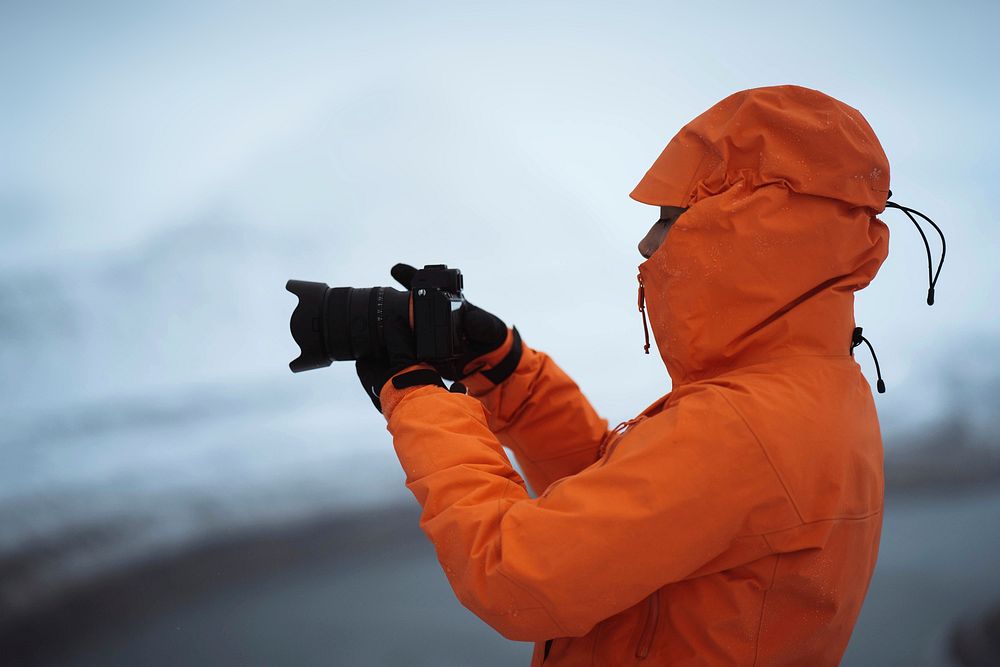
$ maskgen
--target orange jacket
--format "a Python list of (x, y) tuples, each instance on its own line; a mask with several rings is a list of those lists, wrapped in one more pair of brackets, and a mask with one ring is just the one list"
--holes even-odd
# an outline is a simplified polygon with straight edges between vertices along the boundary
[[(526, 347), (514, 374), (496, 388), (480, 375), (469, 379), (470, 396), (428, 386), (397, 390), (387, 383), (381, 400), (409, 488), (423, 507), (421, 523), (460, 602), (509, 639), (536, 642), (532, 665), (834, 665), (840, 660), (861, 607), (877, 556), (883, 497), (882, 444), (871, 390), (850, 352), (854, 292), (869, 284), (887, 254), (888, 229), (874, 216), (885, 207), (889, 166), (876, 136), (858, 111), (814, 90), (785, 86), (744, 91), (726, 98), (679, 131), (631, 195), (644, 203), (690, 207), (673, 225), (660, 249), (640, 266), (654, 335), (674, 388), (631, 421), (609, 432), (576, 385), (544, 353)], [(504, 452), (511, 449), (537, 497), (532, 498)]]

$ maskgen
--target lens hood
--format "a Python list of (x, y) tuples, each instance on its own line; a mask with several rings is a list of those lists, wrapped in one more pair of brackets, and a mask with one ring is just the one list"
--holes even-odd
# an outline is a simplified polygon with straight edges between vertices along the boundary
[(329, 289), (328, 284), (290, 279), (286, 284), (286, 289), (298, 297), (298, 303), (290, 318), (290, 329), (293, 338), (300, 348), (300, 356), (289, 363), (290, 370), (295, 373), (330, 366), (332, 361), (327, 352), (324, 337), (324, 316), (326, 296)]

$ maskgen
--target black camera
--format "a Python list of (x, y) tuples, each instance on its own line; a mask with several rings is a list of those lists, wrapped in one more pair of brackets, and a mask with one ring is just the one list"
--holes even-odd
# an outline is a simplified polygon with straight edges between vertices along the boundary
[(286, 284), (286, 289), (297, 296), (299, 301), (291, 316), (290, 324), (291, 334), (300, 348), (300, 356), (289, 364), (291, 371), (298, 372), (329, 366), (334, 360), (354, 360), (370, 357), (379, 358), (387, 355), (384, 337), (384, 323), (391, 318), (407, 318), (414, 332), (416, 358), (421, 361), (442, 362), (458, 358), (465, 350), (465, 340), (461, 333), (465, 300), (462, 294), (463, 282), (461, 270), (443, 265), (427, 265), (414, 274), (409, 292), (386, 287), (359, 288), (343, 287), (330, 288), (324, 283), (290, 280)]

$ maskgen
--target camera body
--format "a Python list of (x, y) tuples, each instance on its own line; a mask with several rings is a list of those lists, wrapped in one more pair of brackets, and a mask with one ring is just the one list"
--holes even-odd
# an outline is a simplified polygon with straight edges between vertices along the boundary
[(413, 329), (416, 357), (419, 361), (442, 362), (457, 358), (465, 352), (463, 279), (460, 269), (440, 265), (427, 265), (414, 274), (409, 292), (386, 287), (361, 288), (341, 287), (331, 288), (324, 283), (290, 280), (286, 284), (286, 289), (297, 296), (299, 301), (291, 316), (290, 327), (293, 338), (300, 347), (301, 354), (288, 365), (294, 373), (328, 366), (335, 360), (355, 360), (363, 358), (384, 358), (387, 354), (384, 336), (384, 325), (387, 320), (405, 318)]
[(449, 269), (446, 265), (426, 265), (415, 273), (411, 286), (412, 314), (412, 325), (415, 337), (417, 360), (444, 360), (456, 358), (464, 351), (464, 338), (461, 334), (462, 312), (465, 300), (462, 294), (463, 278), (460, 270), (456, 268)]

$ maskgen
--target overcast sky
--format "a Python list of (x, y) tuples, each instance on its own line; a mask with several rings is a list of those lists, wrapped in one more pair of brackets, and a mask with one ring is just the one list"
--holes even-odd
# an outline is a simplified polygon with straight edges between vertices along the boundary
[[(35, 342), (6, 339), (5, 373), (38, 367), (36, 389), (78, 387), (75, 397), (127, 393), (137, 377), (170, 378), (173, 385), (234, 376), (273, 377), (275, 382), (330, 387), (362, 405), (351, 367), (292, 377), (284, 365), (296, 353), (286, 328), (293, 300), (282, 288), (291, 277), (345, 285), (385, 284), (391, 264), (444, 262), (463, 268), (469, 298), (519, 327), (528, 343), (551, 352), (611, 419), (627, 419), (667, 390), (670, 383), (658, 358), (641, 354), (642, 331), (635, 303), (636, 244), (657, 214), (627, 195), (672, 135), (686, 122), (732, 91), (790, 82), (822, 90), (863, 111), (891, 160), (893, 199), (927, 213), (947, 231), (949, 250), (933, 309), (925, 306), (926, 260), (918, 233), (899, 212), (883, 215), (892, 232), (890, 255), (873, 285), (858, 295), (857, 316), (878, 353), (890, 394), (878, 399), (886, 413), (913, 414), (939, 398), (942, 368), (954, 362), (970, 373), (998, 373), (996, 185), (1000, 5), (993, 3), (540, 3), (263, 2), (7, 2), (0, 6), (0, 269), (9, 286), (52, 274), (80, 317), (56, 340), (50, 367)], [(23, 320), (32, 304), (8, 296), (5, 318)], [(865, 350), (858, 357), (873, 385), (874, 369)]]

